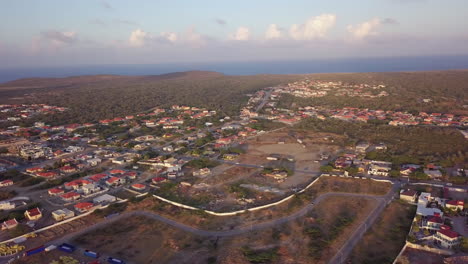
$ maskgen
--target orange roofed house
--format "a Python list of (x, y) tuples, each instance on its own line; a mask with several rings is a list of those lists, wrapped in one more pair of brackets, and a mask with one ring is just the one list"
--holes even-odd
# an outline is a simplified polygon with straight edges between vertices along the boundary
[(29, 209), (31, 210), (26, 210), (24, 214), (27, 219), (31, 221), (34, 221), (40, 219), (42, 217), (42, 213), (39, 208), (35, 207), (37, 208)]
[(16, 227), (18, 224), (17, 220), (15, 218), (13, 219), (12, 219), (5, 221), (1, 224), (1, 230), (11, 229)]
[(74, 206), (74, 207), (78, 212), (83, 213), (88, 211), (94, 206), (93, 203), (85, 202), (81, 202), (83, 203), (79, 203), (75, 205)]

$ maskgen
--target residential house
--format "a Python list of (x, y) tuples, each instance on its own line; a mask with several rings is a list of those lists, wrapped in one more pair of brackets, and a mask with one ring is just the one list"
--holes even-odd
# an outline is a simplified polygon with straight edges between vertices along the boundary
[(37, 207), (29, 210), (26, 210), (24, 214), (27, 219), (31, 221), (34, 221), (40, 219), (42, 217), (42, 213), (40, 209)]
[(58, 223), (58, 221), (62, 221), (66, 219), (71, 218), (75, 216), (75, 213), (72, 211), (66, 208), (62, 208), (64, 209), (59, 209), (55, 211), (52, 212), (52, 216)]
[(0, 187), (4, 187), (13, 185), (14, 184), (12, 180), (5, 180), (0, 182)]
[(419, 215), (427, 217), (432, 216), (438, 216), (442, 217), (443, 213), (438, 207), (442, 205), (442, 200), (438, 197), (432, 197), (430, 193), (422, 192), (419, 197), (418, 201), (416, 214)]
[(388, 176), (391, 169), (391, 162), (377, 161), (371, 161), (371, 164), (369, 165), (368, 172), (369, 175), (384, 176)]
[(197, 170), (193, 172), (193, 176), (198, 177), (204, 177), (210, 174), (211, 172), (212, 171), (208, 168), (204, 168)]
[(166, 181), (167, 179), (163, 177), (155, 177), (151, 179), (152, 183), (155, 184), (161, 183)]
[(444, 222), (442, 218), (439, 216), (430, 216), (425, 222), (423, 219), (423, 228), (429, 230), (440, 230)]
[(59, 188), (53, 188), (48, 190), (48, 194), (51, 196), (55, 196), (64, 194), (65, 193), (63, 189)]
[(449, 229), (442, 229), (437, 231), (437, 232), (433, 237), (434, 241), (442, 247), (448, 249), (454, 248), (460, 244), (462, 237), (456, 232)]
[(125, 183), (125, 178), (121, 178), (113, 176), (114, 177), (111, 177), (104, 182), (109, 186), (117, 186), (121, 185)]
[(413, 203), (417, 201), (417, 192), (413, 190), (402, 190), (400, 193), (400, 199), (401, 199), (408, 202)]
[(104, 195), (99, 196), (93, 199), (93, 203), (95, 204), (99, 204), (110, 203), (114, 202), (118, 199), (116, 197), (108, 194), (104, 194)]
[(93, 203), (85, 202), (80, 202), (82, 203), (78, 203), (74, 205), (75, 210), (76, 210), (81, 213), (83, 213), (89, 211), (94, 206)]
[(452, 210), (460, 210), (460, 211), (464, 209), (464, 201), (462, 200), (450, 200), (445, 203), (445, 207), (446, 207)]
[(11, 202), (3, 201), (1, 201), (0, 204), (0, 210), (8, 210), (13, 209), (15, 208), (15, 204)]
[(14, 218), (9, 220), (4, 221), (1, 225), (1, 230), (4, 230), (11, 229), (15, 228), (18, 224), (17, 220)]
[(79, 199), (81, 196), (81, 195), (77, 193), (72, 191), (73, 192), (69, 192), (61, 195), (60, 196), (64, 201), (69, 202)]
[(137, 184), (133, 184), (132, 187), (131, 185), (132, 189), (139, 191), (143, 191), (146, 187), (146, 186), (142, 184), (136, 183)]

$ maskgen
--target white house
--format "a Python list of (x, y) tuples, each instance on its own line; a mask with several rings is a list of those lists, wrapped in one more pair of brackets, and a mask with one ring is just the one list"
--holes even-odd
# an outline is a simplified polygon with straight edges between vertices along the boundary
[(434, 241), (444, 248), (450, 249), (459, 245), (462, 237), (456, 232), (451, 230), (446, 229), (442, 229), (437, 231), (437, 232), (433, 237)]
[(62, 208), (64, 209), (59, 209), (55, 211), (52, 212), (52, 214), (53, 218), (57, 221), (61, 221), (75, 216), (75, 213), (72, 211), (66, 208)]

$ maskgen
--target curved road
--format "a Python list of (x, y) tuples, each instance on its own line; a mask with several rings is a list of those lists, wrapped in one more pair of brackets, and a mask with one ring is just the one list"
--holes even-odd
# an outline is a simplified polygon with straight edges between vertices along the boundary
[(301, 217), (305, 215), (314, 208), (315, 204), (319, 203), (325, 199), (332, 196), (341, 196), (358, 197), (374, 199), (384, 203), (385, 197), (384, 196), (350, 193), (326, 193), (314, 199), (314, 202), (305, 206), (299, 210), (290, 215), (269, 221), (256, 224), (246, 227), (242, 227), (230, 230), (219, 231), (205, 230), (200, 229), (178, 222), (155, 213), (144, 211), (136, 211), (125, 213), (104, 221), (98, 223), (76, 232), (65, 235), (65, 236), (50, 242), (47, 244), (60, 244), (70, 240), (78, 236), (105, 226), (124, 218), (141, 215), (167, 224), (179, 229), (199, 236), (212, 237), (225, 237), (234, 236), (257, 230), (263, 229), (283, 224)]

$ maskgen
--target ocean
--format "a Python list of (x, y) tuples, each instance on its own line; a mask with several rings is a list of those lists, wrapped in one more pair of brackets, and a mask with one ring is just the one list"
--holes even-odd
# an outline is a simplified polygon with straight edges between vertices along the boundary
[(448, 70), (455, 69), (468, 69), (468, 55), (460, 56), (437, 56), (415, 57), (373, 58), (341, 59), (291, 61), (261, 61), (239, 62), (195, 63), (181, 63), (128, 65), (124, 64), (112, 65), (92, 65), (49, 67), (11, 68), (0, 68), (0, 83), (22, 78), (39, 77), (62, 77), (84, 75), (109, 74), (122, 75), (154, 75), (175, 72), (195, 70), (214, 71), (230, 75), (278, 74), (330, 73), (349, 72), (382, 72)]

